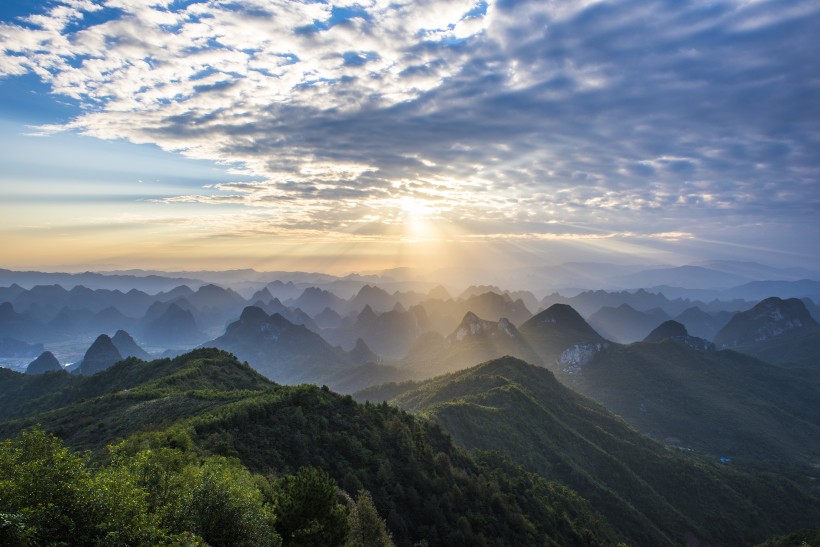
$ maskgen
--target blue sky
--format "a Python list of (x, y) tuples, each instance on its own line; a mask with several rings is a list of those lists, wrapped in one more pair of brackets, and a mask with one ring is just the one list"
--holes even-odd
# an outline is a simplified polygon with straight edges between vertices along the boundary
[(413, 265), (539, 265), (576, 259), (677, 263), (728, 258), (820, 268), (815, 246), (820, 237), (820, 69), (816, 59), (820, 6), (817, 2), (725, 1), (475, 1), (364, 2), (88, 0), (15, 1), (0, 4), (0, 171), (2, 249), (6, 267), (244, 267), (346, 271)]

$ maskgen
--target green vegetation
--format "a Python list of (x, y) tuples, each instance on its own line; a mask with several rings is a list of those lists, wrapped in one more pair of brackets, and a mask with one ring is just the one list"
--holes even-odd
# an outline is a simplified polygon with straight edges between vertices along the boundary
[[(711, 463), (650, 441), (597, 404), (561, 385), (549, 371), (512, 358), (503, 358), (466, 370), (417, 384), (390, 385), (385, 391), (394, 395), (392, 403), (435, 420), (465, 448), (498, 451), (547, 479), (565, 483), (590, 501), (632, 543), (644, 545), (682, 544), (688, 536), (719, 544), (751, 544), (766, 538), (815, 523), (820, 516), (820, 498), (785, 478), (767, 474), (751, 475), (717, 463)], [(367, 391), (368, 396), (379, 396), (376, 389)]]
[[(314, 386), (281, 387), (267, 380), (224, 352), (205, 348), (175, 359), (144, 363), (131, 359), (89, 378), (58, 377), (36, 384), (23, 375), (4, 377), (3, 394), (10, 393), (20, 406), (13, 421), (0, 424), (0, 436), (14, 439), (21, 429), (37, 424), (61, 437), (66, 447), (39, 431), (4, 443), (0, 501), (3, 535), (24, 545), (64, 541), (119, 544), (206, 543), (283, 544), (362, 545), (372, 537), (380, 544), (412, 545), (422, 540), (431, 545), (595, 545), (615, 543), (620, 537), (588, 503), (567, 488), (541, 479), (506, 460), (492, 461), (457, 448), (437, 425), (386, 405), (362, 404)], [(39, 497), (28, 497), (38, 473), (20, 471), (52, 457), (21, 451), (20, 444), (37, 437), (50, 439), (46, 454), (56, 454), (69, 465), (64, 476), (42, 481)], [(58, 495), (74, 496), (56, 502), (49, 496)], [(54, 509), (65, 506), (81, 508), (70, 512)]]
[(561, 376), (569, 386), (594, 399), (644, 433), (658, 440), (683, 449), (690, 449), (716, 460), (722, 457), (731, 458), (732, 464), (787, 473), (796, 477), (814, 477), (820, 458), (820, 394), (817, 383), (804, 374), (771, 365), (732, 351), (696, 351), (668, 341), (658, 344), (635, 343), (628, 346), (613, 346), (599, 353), (579, 374)]

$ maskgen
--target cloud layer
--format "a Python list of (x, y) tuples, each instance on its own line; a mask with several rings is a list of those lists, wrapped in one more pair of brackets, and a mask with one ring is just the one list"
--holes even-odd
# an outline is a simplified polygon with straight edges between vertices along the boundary
[(710, 237), (732, 242), (743, 231), (766, 229), (786, 236), (820, 226), (820, 77), (816, 57), (820, 12), (819, 3), (735, 0), (679, 2), (654, 0), (592, 1), (505, 0), (485, 3), (455, 0), (331, 2), (275, 1), (60, 0), (47, 10), (0, 24), (0, 73), (6, 77), (34, 73), (58, 95), (79, 101), (82, 112), (68, 123), (43, 127), (44, 132), (72, 130), (104, 139), (123, 139), (229, 165), (236, 178), (166, 202), (246, 204), (269, 230), (312, 230), (369, 235), (390, 233), (391, 225), (409, 222), (414, 214), (449, 227), (449, 234), (499, 238), (606, 237), (620, 234), (661, 240)]

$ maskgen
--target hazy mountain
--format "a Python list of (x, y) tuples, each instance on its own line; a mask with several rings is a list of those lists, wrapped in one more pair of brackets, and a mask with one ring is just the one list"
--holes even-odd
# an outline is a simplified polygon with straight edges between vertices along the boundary
[(267, 377), (277, 382), (291, 384), (310, 382), (321, 384), (323, 380), (338, 370), (350, 367), (354, 364), (345, 352), (328, 344), (322, 337), (303, 326), (293, 324), (279, 314), (268, 315), (264, 310), (251, 306), (245, 308), (238, 321), (230, 324), (224, 334), (216, 339), (202, 345), (206, 347), (213, 347), (229, 351)]
[(376, 286), (368, 285), (364, 285), (359, 291), (348, 303), (347, 309), (354, 310), (360, 310), (367, 306), (380, 313), (393, 309), (397, 302), (397, 299), (386, 291)]
[(421, 334), (427, 330), (429, 326), (424, 308), (420, 306), (415, 306), (409, 310), (404, 310), (398, 302), (392, 310), (378, 314), (369, 305), (365, 305), (352, 324), (347, 324), (335, 329), (329, 329), (321, 332), (327, 339), (334, 344), (350, 347), (356, 339), (362, 338), (377, 354), (393, 359), (403, 357), (410, 349)]
[(135, 357), (147, 361), (152, 359), (151, 355), (139, 346), (133, 338), (125, 330), (118, 330), (112, 338), (112, 342), (119, 352), (122, 358)]
[[(773, 527), (789, 530), (809, 523), (814, 516), (789, 514), (805, 499), (807, 511), (817, 513), (820, 504), (799, 491), (799, 486), (779, 477), (749, 475), (666, 448), (643, 437), (597, 404), (562, 385), (548, 370), (507, 357), (420, 383), (385, 387), (392, 394), (391, 402), (404, 409), (431, 417), (461, 445), (469, 449), (500, 451), (544, 477), (567, 484), (593, 503), (632, 545), (654, 545), (752, 544), (772, 534)], [(378, 387), (357, 394), (357, 398), (380, 402), (383, 398)], [(788, 510), (774, 499), (782, 496), (795, 504)], [(772, 492), (772, 497), (758, 495), (762, 491)]]
[(316, 287), (308, 287), (303, 291), (299, 297), (294, 300), (289, 300), (284, 302), (290, 307), (299, 307), (310, 315), (314, 315), (320, 312), (327, 307), (336, 310), (343, 309), (346, 302), (333, 293)]
[(636, 310), (626, 303), (615, 308), (609, 307), (603, 307), (589, 317), (589, 324), (605, 338), (622, 343), (628, 343), (640, 340), (646, 337), (649, 332), (663, 322), (671, 319), (664, 311), (658, 308), (644, 312)]
[(0, 357), (14, 358), (17, 357), (33, 357), (38, 355), (44, 351), (44, 347), (42, 343), (32, 344), (8, 337), (0, 337)]
[(429, 324), (429, 329), (446, 336), (458, 327), (465, 314), (471, 312), (487, 320), (496, 321), (503, 317), (515, 324), (519, 324), (528, 319), (532, 314), (521, 299), (513, 300), (509, 295), (492, 292), (488, 292), (478, 295), (473, 295), (466, 299), (450, 300), (428, 299), (419, 304), (424, 308)]
[(686, 347), (697, 350), (705, 351), (716, 350), (716, 345), (702, 338), (689, 335), (685, 326), (674, 320), (668, 320), (657, 327), (642, 341), (645, 343), (660, 343), (669, 340), (683, 345)]
[(564, 304), (555, 304), (537, 314), (521, 325), (520, 331), (529, 345), (538, 354), (538, 359), (529, 362), (542, 364), (554, 370), (582, 365), (604, 347), (608, 343), (571, 307)]
[(313, 317), (314, 320), (318, 327), (322, 329), (331, 329), (340, 327), (343, 319), (336, 311), (328, 307), (326, 307), (323, 311)]
[(122, 360), (122, 356), (117, 349), (108, 335), (101, 334), (94, 342), (86, 352), (79, 366), (75, 372), (80, 375), (89, 376), (104, 370)]
[(43, 325), (38, 322), (26, 314), (18, 313), (12, 303), (8, 302), (0, 303), (0, 331), (3, 337), (15, 339), (26, 342), (38, 342), (43, 339), (42, 334)]
[(727, 457), (746, 464), (762, 464), (786, 467), (814, 463), (820, 451), (820, 391), (816, 381), (732, 351), (698, 351), (668, 340), (660, 343), (636, 343), (628, 346), (612, 345), (598, 352), (586, 364), (560, 376), (567, 385), (594, 399), (644, 433), (658, 440), (715, 457)]
[(820, 325), (812, 318), (803, 302), (795, 298), (785, 300), (772, 296), (762, 301), (746, 312), (737, 313), (714, 337), (714, 341), (720, 348), (731, 348), (775, 364), (820, 368)]
[(177, 302), (167, 304), (162, 304), (156, 308), (152, 307), (152, 313), (146, 315), (140, 327), (139, 337), (148, 345), (169, 347), (170, 346), (193, 346), (208, 338), (199, 328), (192, 312), (188, 309), (183, 309)]
[(804, 298), (806, 297), (816, 299), (820, 298), (820, 281), (804, 279), (795, 281), (753, 281), (726, 291), (726, 297), (754, 301), (758, 301), (771, 296), (776, 296), (782, 298)]
[(415, 378), (423, 378), (463, 369), (472, 366), (476, 363), (507, 355), (511, 355), (534, 361), (540, 360), (538, 356), (515, 326), (504, 317), (495, 322), (483, 319), (471, 312), (467, 312), (456, 329), (446, 337), (442, 337), (436, 333), (428, 333), (421, 337), (398, 366), (413, 371)]
[(723, 289), (737, 286), (753, 280), (747, 277), (717, 270), (698, 266), (682, 266), (670, 268), (653, 268), (622, 276), (613, 277), (613, 282), (620, 286), (631, 288), (651, 287), (661, 285), (666, 285), (694, 289)]
[(27, 366), (25, 373), (30, 375), (43, 374), (47, 372), (62, 371), (63, 367), (52, 353), (48, 351), (45, 351)]
[(75, 274), (65, 273), (53, 273), (30, 271), (16, 271), (0, 269), (0, 284), (5, 285), (17, 284), (25, 288), (30, 288), (37, 285), (62, 285), (68, 287), (73, 287), (79, 285), (96, 289), (119, 290), (127, 291), (133, 289), (149, 292), (156, 292), (170, 289), (179, 285), (186, 284), (194, 286), (202, 286), (203, 282), (196, 279), (150, 275), (105, 274), (88, 272)]
[(717, 333), (732, 317), (734, 313), (726, 312), (708, 313), (695, 306), (685, 310), (675, 317), (674, 319), (685, 326), (688, 332), (694, 336), (700, 337), (711, 341)]

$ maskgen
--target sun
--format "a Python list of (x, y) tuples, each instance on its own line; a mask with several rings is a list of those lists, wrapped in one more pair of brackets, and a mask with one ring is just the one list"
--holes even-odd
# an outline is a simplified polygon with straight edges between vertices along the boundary
[(414, 197), (406, 196), (401, 198), (398, 204), (401, 211), (402, 220), (405, 227), (406, 235), (414, 238), (425, 239), (431, 237), (435, 232), (432, 219), (434, 211), (427, 200), (420, 199)]

